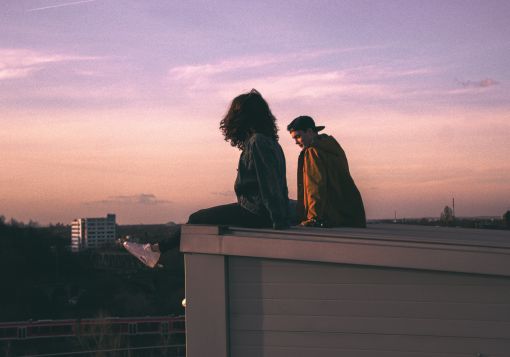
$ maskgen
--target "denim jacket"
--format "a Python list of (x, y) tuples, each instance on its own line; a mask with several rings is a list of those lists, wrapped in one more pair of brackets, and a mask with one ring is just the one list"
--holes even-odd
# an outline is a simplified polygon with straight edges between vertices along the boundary
[(259, 215), (269, 215), (274, 227), (284, 227), (288, 225), (288, 191), (286, 179), (286, 168), (285, 157), (282, 149), (278, 142), (267, 136), (259, 133), (254, 133), (246, 142), (239, 160), (238, 172), (234, 188), (238, 199), (238, 203), (244, 208), (253, 213)]

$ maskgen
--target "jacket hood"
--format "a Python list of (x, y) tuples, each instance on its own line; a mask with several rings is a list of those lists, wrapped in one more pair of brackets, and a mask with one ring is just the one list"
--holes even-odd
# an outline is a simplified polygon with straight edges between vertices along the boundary
[(338, 143), (333, 137), (326, 134), (322, 134), (318, 136), (318, 138), (311, 145), (312, 147), (316, 147), (318, 149), (322, 151), (324, 151), (337, 156), (342, 154), (342, 149)]

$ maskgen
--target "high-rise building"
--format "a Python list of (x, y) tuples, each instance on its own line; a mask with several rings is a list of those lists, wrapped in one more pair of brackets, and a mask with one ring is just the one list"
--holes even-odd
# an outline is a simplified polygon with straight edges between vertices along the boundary
[(107, 214), (107, 217), (95, 218), (80, 218), (73, 221), (71, 225), (71, 251), (76, 252), (84, 249), (93, 248), (97, 248), (108, 243), (114, 242), (116, 238), (116, 218), (115, 214)]

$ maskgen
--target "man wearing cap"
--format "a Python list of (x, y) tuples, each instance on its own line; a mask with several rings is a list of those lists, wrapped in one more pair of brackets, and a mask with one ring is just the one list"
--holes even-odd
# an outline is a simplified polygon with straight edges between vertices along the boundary
[(287, 128), (291, 136), (302, 149), (298, 161), (298, 192), (297, 213), (300, 224), (305, 226), (328, 227), (346, 226), (351, 227), (366, 227), (366, 221), (364, 208), (361, 196), (350, 174), (346, 156), (342, 148), (333, 137), (319, 132), (325, 128), (324, 126), (316, 126), (314, 120), (308, 116), (300, 116), (292, 121)]

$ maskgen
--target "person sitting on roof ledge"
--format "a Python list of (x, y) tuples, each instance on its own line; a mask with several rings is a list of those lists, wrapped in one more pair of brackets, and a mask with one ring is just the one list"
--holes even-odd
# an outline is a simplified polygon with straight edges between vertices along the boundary
[[(190, 215), (188, 224), (201, 224), (235, 226), (255, 228), (264, 228), (283, 229), (289, 227), (289, 220), (288, 209), (289, 203), (286, 176), (286, 166), (284, 153), (278, 142), (276, 120), (267, 103), (257, 90), (253, 89), (249, 92), (242, 94), (234, 98), (227, 113), (220, 123), (220, 128), (226, 140), (241, 151), (234, 188), (238, 202), (200, 210)], [(124, 247), (146, 265), (152, 268), (156, 266), (161, 254), (178, 246), (180, 239), (180, 228), (174, 237), (155, 244), (140, 244), (128, 241), (123, 243)]]
[(336, 227), (340, 226), (357, 227), (366, 227), (366, 219), (362, 197), (350, 174), (347, 160), (344, 150), (333, 137), (319, 132), (325, 128), (324, 126), (316, 126), (314, 120), (309, 116), (299, 116), (290, 123), (287, 128), (297, 145), (303, 149), (298, 157), (297, 190), (298, 195), (297, 206), (297, 215), (301, 225), (319, 227)]

